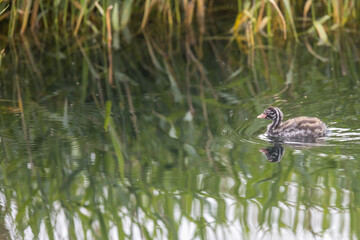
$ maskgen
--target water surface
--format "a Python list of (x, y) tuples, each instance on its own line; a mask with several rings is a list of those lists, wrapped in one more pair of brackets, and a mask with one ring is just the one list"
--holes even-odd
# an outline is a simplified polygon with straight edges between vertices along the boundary
[[(360, 130), (359, 59), (353, 50), (357, 48), (344, 39), (343, 52), (336, 52), (327, 47), (313, 47), (329, 61), (322, 62), (308, 52), (304, 45), (291, 42), (281, 46), (260, 46), (247, 55), (240, 51), (238, 47), (223, 40), (205, 39), (202, 46), (191, 45), (198, 62), (188, 56), (181, 41), (171, 46), (158, 35), (134, 36), (133, 42), (113, 50), (114, 84), (108, 85), (108, 56), (99, 39), (61, 40), (47, 36), (35, 43), (26, 37), (8, 46), (1, 72), (1, 149), (0, 176), (1, 234), (3, 239), (273, 239), (358, 239), (360, 235), (359, 225), (360, 189)], [(273, 143), (264, 134), (268, 121), (256, 118), (269, 104), (281, 107), (286, 119), (303, 115), (319, 117), (328, 125), (330, 133), (315, 143)]]

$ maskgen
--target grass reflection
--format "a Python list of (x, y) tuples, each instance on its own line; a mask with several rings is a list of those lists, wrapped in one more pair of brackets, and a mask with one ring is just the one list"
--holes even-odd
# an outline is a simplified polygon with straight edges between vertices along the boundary
[[(348, 147), (287, 148), (282, 161), (276, 164), (270, 164), (258, 150), (266, 144), (253, 135), (260, 129), (250, 120), (268, 104), (281, 104), (298, 115), (315, 113), (329, 122), (336, 121), (355, 129), (359, 128), (355, 118), (344, 119), (344, 115), (356, 117), (359, 106), (357, 95), (358, 79), (358, 49), (351, 35), (338, 41), (340, 52), (334, 52), (308, 41), (313, 52), (306, 45), (294, 44), (276, 46), (260, 41), (248, 56), (234, 50), (223, 41), (201, 36), (193, 38), (192, 34), (202, 34), (189, 28), (181, 42), (153, 32), (144, 32), (141, 37), (133, 37), (134, 44), (124, 45), (122, 49), (113, 49), (113, 86), (109, 82), (109, 64), (108, 49), (104, 49), (98, 39), (79, 38), (74, 42), (59, 37), (30, 41), (24, 36), (18, 44), (9, 43), (9, 56), (2, 62), (1, 85), (3, 104), (1, 119), (1, 197), (4, 235), (13, 238), (22, 238), (117, 239), (176, 239), (180, 238), (217, 239), (229, 239), (243, 236), (250, 239), (291, 237), (306, 238), (327, 237), (334, 233), (344, 238), (359, 236), (358, 224), (359, 198), (357, 169), (359, 158), (356, 142)], [(230, 135), (223, 135), (219, 129), (230, 131)]]

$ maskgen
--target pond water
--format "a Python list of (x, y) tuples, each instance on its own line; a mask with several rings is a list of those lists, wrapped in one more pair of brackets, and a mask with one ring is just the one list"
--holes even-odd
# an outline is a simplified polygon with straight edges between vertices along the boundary
[[(293, 239), (360, 239), (360, 112), (359, 45), (352, 36), (344, 35), (333, 47), (319, 46), (309, 41), (315, 54), (304, 44), (290, 41), (276, 45), (266, 41), (245, 52), (227, 39), (205, 37), (202, 42), (190, 40), (182, 35), (170, 40), (155, 33), (142, 33), (112, 51), (112, 62), (100, 39), (90, 37), (74, 41), (66, 36), (24, 37), (8, 43), (0, 74), (1, 103), (0, 192), (0, 239)], [(279, 106), (287, 119), (304, 115), (317, 117), (327, 123), (329, 134), (314, 143), (273, 143), (264, 134), (268, 121), (255, 118), (269, 105)], [(109, 65), (112, 65), (114, 84), (109, 84)]]

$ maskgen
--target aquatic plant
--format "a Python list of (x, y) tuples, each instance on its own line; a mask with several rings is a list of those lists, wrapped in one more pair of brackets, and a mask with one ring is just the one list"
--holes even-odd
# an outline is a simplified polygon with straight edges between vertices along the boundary
[(0, 21), (8, 21), (8, 36), (13, 37), (16, 32), (24, 33), (27, 28), (39, 31), (47, 31), (51, 29), (58, 31), (66, 31), (71, 30), (73, 35), (78, 35), (79, 32), (100, 34), (106, 39), (106, 30), (109, 24), (106, 18), (106, 12), (111, 9), (111, 29), (115, 32), (121, 32), (126, 36), (128, 28), (135, 30), (162, 26), (162, 31), (175, 31), (175, 26), (186, 25), (196, 25), (201, 33), (205, 33), (208, 21), (220, 17), (220, 13), (233, 16), (234, 22), (232, 27), (224, 30), (229, 30), (236, 41), (241, 45), (254, 45), (254, 39), (258, 38), (258, 34), (269, 37), (281, 36), (286, 39), (292, 36), (296, 39), (303, 35), (311, 35), (317, 38), (319, 44), (329, 45), (329, 35), (340, 29), (346, 29), (353, 31), (359, 28), (359, 21), (360, 3), (355, 0), (325, 0), (321, 1), (303, 0), (292, 3), (288, 0), (262, 0), (258, 1), (248, 0), (238, 0), (238, 2), (193, 0), (140, 0), (108, 1), (89, 0), (73, 1), (68, 0), (60, 1), (50, 1), (36, 0), (32, 1), (22, 0), (13, 1), (1, 0), (0, 5)]

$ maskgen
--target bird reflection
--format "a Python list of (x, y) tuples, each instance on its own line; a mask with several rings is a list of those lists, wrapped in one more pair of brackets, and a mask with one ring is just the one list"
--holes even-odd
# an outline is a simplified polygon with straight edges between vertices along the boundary
[(278, 143), (276, 143), (272, 146), (270, 146), (266, 148), (260, 149), (258, 150), (263, 153), (264, 153), (268, 161), (273, 162), (280, 162), (284, 154), (284, 149), (282, 145)]
[(271, 141), (273, 145), (266, 148), (262, 148), (258, 150), (263, 153), (266, 157), (268, 161), (273, 162), (280, 162), (285, 152), (283, 145), (287, 147), (298, 149), (304, 149), (311, 148), (317, 146), (322, 146), (326, 143), (324, 138), (303, 138), (295, 139), (292, 141), (284, 141), (284, 139), (272, 137), (268, 137), (270, 141)]

